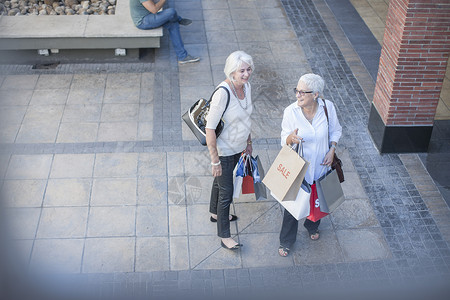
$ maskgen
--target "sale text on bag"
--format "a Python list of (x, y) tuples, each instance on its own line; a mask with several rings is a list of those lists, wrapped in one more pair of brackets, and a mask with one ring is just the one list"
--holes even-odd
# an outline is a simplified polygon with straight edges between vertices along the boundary
[(281, 164), (280, 163), (277, 169), (287, 180), (289, 176), (290, 175), (290, 171), (288, 171), (288, 169)]

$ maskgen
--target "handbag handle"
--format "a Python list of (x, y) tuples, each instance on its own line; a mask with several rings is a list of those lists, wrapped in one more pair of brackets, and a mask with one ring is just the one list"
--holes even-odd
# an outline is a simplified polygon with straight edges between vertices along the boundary
[[(298, 155), (302, 157), (304, 156), (303, 147), (303, 140), (300, 140), (299, 144), (295, 144), (291, 146), (291, 149), (295, 151)], [(293, 149), (296, 148), (295, 150)], [(301, 155), (300, 153), (301, 150)]]

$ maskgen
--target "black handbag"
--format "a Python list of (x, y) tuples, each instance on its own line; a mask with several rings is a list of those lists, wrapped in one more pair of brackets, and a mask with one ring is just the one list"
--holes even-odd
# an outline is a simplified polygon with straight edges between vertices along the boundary
[[(335, 152), (334, 155), (333, 161), (331, 165), (331, 169), (334, 170), (336, 170), (340, 183), (344, 182), (344, 175), (342, 167), (342, 162), (337, 156)], [(325, 100), (323, 99), (322, 99), (324, 103), (324, 111), (327, 118), (327, 121), (329, 125), (329, 122), (328, 113)]]
[(219, 86), (212, 94), (209, 100), (204, 99), (202, 98), (198, 100), (182, 115), (182, 119), (183, 119), (199, 141), (202, 145), (206, 146), (206, 117), (209, 112), (210, 107), (210, 103), (214, 94), (218, 89), (223, 88), (227, 93), (227, 103), (225, 109), (219, 122), (215, 130), (216, 138), (220, 135), (223, 129), (224, 125), (223, 116), (229, 104), (230, 100), (230, 94), (227, 88), (223, 86)]

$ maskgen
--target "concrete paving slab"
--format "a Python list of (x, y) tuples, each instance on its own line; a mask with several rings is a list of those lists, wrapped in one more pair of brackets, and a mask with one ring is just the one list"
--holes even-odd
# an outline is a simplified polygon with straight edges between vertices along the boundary
[(58, 88), (59, 89), (69, 89), (71, 85), (73, 77), (73, 74), (41, 74), (38, 79), (35, 88), (39, 90), (44, 89)]
[(138, 127), (137, 141), (149, 141), (153, 140), (153, 122), (139, 122)]
[(189, 269), (189, 255), (188, 251), (189, 247), (188, 242), (188, 236), (171, 236), (169, 240), (170, 242), (170, 270), (185, 270)]
[(56, 154), (53, 159), (53, 161), (50, 174), (50, 178), (88, 178), (92, 177), (94, 164), (95, 156), (94, 154)]
[[(444, 278), (449, 270), (444, 258), (448, 256), (448, 218), (441, 198), (437, 197), (430, 181), (415, 164), (420, 159), (416, 156), (407, 161), (395, 155), (378, 155), (364, 129), (369, 101), (362, 88), (368, 84), (355, 78), (356, 55), (346, 62), (341, 53), (352, 50), (333, 40), (339, 26), (326, 27), (318, 12), (317, 1), (271, 1), (203, 1), (201, 13), (208, 7), (224, 10), (234, 22), (226, 25), (236, 37), (236, 30), (264, 31), (264, 41), (227, 43), (214, 37), (220, 27), (208, 27), (208, 22), (196, 25), (203, 36), (195, 42), (196, 35), (189, 27), (183, 28), (189, 52), (203, 57), (201, 63), (178, 67), (168, 37), (162, 40), (165, 51), (155, 51), (155, 62), (138, 64), (66, 66), (51, 70), (13, 69), (18, 73), (34, 74), (30, 77), (0, 75), (0, 111), (9, 116), (8, 126), (24, 125), (35, 138), (14, 140), (11, 133), (0, 162), (9, 166), (2, 172), (7, 179), (0, 182), (6, 189), (17, 190), (20, 184), (27, 186), (27, 191), (14, 192), (16, 207), (7, 209), (7, 213), (13, 220), (11, 234), (21, 246), (25, 262), (32, 258), (32, 264), (61, 264), (60, 268), (89, 279), (102, 296), (118, 294), (121, 289), (140, 290), (139, 284), (144, 284), (145, 295), (193, 289), (226, 293), (239, 288), (281, 286), (292, 281), (300, 287), (318, 286), (313, 280), (322, 279), (328, 284), (346, 282), (354, 286), (363, 281), (388, 282), (394, 278), (404, 279), (440, 270)], [(320, 72), (327, 79), (326, 94), (336, 103), (345, 132), (338, 148), (346, 176), (344, 191), (347, 200), (330, 216), (322, 219), (320, 241), (311, 241), (300, 220), (298, 240), (289, 257), (281, 258), (277, 252), (282, 209), (274, 200), (256, 201), (253, 195), (241, 195), (230, 210), (240, 218), (232, 224), (232, 235), (245, 245), (240, 251), (232, 252), (221, 247), (215, 224), (209, 221), (209, 194), (212, 180), (207, 147), (201, 147), (180, 119), (182, 112), (199, 97), (208, 97), (214, 86), (224, 79), (223, 67), (227, 54), (240, 48), (252, 54), (256, 67), (251, 81), (254, 104), (254, 154), (259, 154), (267, 172), (279, 151), (279, 134), (283, 108), (295, 99), (290, 91), (302, 73)], [(58, 115), (56, 140), (49, 142), (19, 121), (22, 111), (37, 104), (62, 103), (62, 99), (45, 99), (43, 90), (55, 95), (69, 89), (63, 113)], [(72, 240), (70, 229), (80, 214), (65, 217), (71, 209), (90, 211), (81, 238), (85, 244), (78, 272), (74, 269), (79, 255), (75, 245), (73, 257), (64, 257), (64, 252)], [(125, 128), (129, 115), (119, 113), (105, 123), (100, 118), (106, 105), (136, 104), (138, 113), (132, 116), (135, 127)], [(252, 20), (233, 20), (241, 11), (243, 5), (252, 9)], [(40, 257), (51, 244), (54, 260), (40, 262)], [(133, 89), (129, 100), (120, 95), (119, 87)], [(293, 14), (290, 5), (306, 9), (309, 14)], [(106, 129), (94, 139), (89, 127)], [(280, 17), (268, 16), (271, 11), (284, 11)], [(25, 90), (13, 89), (18, 82), (25, 86)], [(47, 186), (43, 196), (39, 182)], [(39, 233), (56, 238), (40, 238)], [(132, 128), (133, 135), (122, 134)], [(35, 116), (32, 125), (42, 120)], [(52, 230), (50, 224), (62, 223)], [(52, 216), (51, 210), (62, 212)]]
[(92, 206), (122, 205), (136, 205), (136, 194), (137, 180), (134, 178), (127, 178), (121, 179), (93, 179), (92, 192), (90, 204)]
[[(381, 230), (377, 228), (364, 228), (366, 229), (338, 230), (337, 229), (336, 234), (340, 244), (345, 261), (362, 261), (384, 259), (391, 257), (391, 253)], [(360, 242), (364, 240), (364, 243)]]
[(144, 178), (138, 177), (137, 197), (137, 201), (138, 205), (162, 205), (167, 204), (168, 200), (168, 182), (166, 178), (162, 177), (156, 177)]
[(114, 142), (119, 138), (126, 141), (137, 141), (138, 122), (128, 121), (130, 122), (106, 122), (100, 123), (98, 131), (98, 135), (97, 140), (100, 142)]
[(30, 268), (32, 272), (45, 273), (61, 273), (66, 274), (75, 273), (79, 273), (81, 264), (84, 245), (84, 239), (37, 239), (33, 248), (33, 254), (30, 261)]
[(162, 206), (137, 206), (136, 229), (136, 236), (162, 236), (166, 237), (168, 234), (168, 230), (169, 226), (168, 221), (168, 209), (166, 205)]
[(133, 272), (134, 266), (135, 238), (129, 237), (121, 237), (119, 238), (94, 238), (86, 239), (82, 269), (82, 273), (102, 273), (125, 272)]
[(92, 87), (94, 88), (88, 88), (84, 89), (81, 87), (72, 87), (69, 92), (69, 95), (67, 100), (67, 104), (74, 105), (91, 105), (102, 104), (104, 93), (104, 88), (100, 87), (98, 88)]
[(282, 212), (278, 202), (253, 202), (249, 203), (235, 203), (236, 213), (239, 218), (239, 230), (242, 234), (261, 233), (275, 233), (279, 234), (281, 228), (282, 216)]
[(137, 171), (139, 153), (100, 153), (96, 155), (94, 167), (94, 177), (134, 177)]
[(136, 240), (136, 272), (163, 271), (169, 269), (169, 252), (170, 254), (168, 239), (164, 237), (137, 237)]
[(38, 230), (36, 236), (38, 238), (82, 238), (85, 236), (88, 213), (88, 207), (50, 207), (48, 208), (43, 208), (41, 213)]
[(2, 125), (0, 128), (0, 140), (4, 142), (5, 143), (14, 143), (16, 139), (17, 135), (21, 125), (19, 124), (9, 124), (7, 125)]
[(184, 152), (184, 162), (185, 176), (205, 176), (210, 175), (211, 169), (209, 154), (206, 150), (202, 152)]
[(74, 74), (73, 77), (71, 87), (73, 89), (91, 89), (104, 88), (106, 83), (107, 76), (108, 75), (104, 73), (100, 73), (98, 74)]
[(89, 210), (89, 221), (86, 235), (89, 237), (102, 237), (125, 236), (135, 236), (136, 232), (135, 226), (136, 212), (136, 207), (132, 206), (101, 206), (97, 207), (91, 207)]
[(189, 248), (191, 269), (195, 270), (216, 269), (231, 269), (240, 267), (242, 264), (239, 251), (233, 251), (222, 248), (220, 244), (220, 239), (214, 235), (203, 236), (193, 235), (189, 235)]
[(292, 256), (282, 257), (278, 254), (279, 238), (279, 233), (257, 233), (259, 234), (249, 233), (247, 234), (243, 233), (240, 236), (240, 241), (244, 245), (241, 251), (242, 260), (244, 268), (273, 267), (284, 267), (293, 266)]
[(344, 255), (335, 232), (331, 230), (326, 230), (322, 229), (320, 232), (320, 239), (314, 241), (309, 238), (307, 231), (303, 228), (300, 229), (301, 225), (299, 223), (299, 231), (296, 242), (291, 249), (292, 256), (296, 265), (306, 265), (323, 264), (344, 262)]
[(21, 105), (25, 106), (28, 105), (31, 99), (34, 90), (26, 89), (21, 90), (17, 89), (5, 88), (4, 89), (0, 89), (0, 104), (3, 110), (3, 106), (14, 105)]
[(48, 178), (52, 161), (53, 159), (53, 155), (12, 155), (10, 161), (6, 175), (5, 179), (44, 179)]
[[(37, 124), (41, 123), (46, 124), (51, 122), (59, 124), (64, 109), (64, 105), (40, 105), (38, 106), (29, 106), (24, 118), (23, 123), (25, 124), (32, 123)], [(44, 130), (46, 128), (41, 128)]]
[(1, 108), (0, 113), (0, 126), (6, 126), (10, 124), (21, 124), (21, 123), (26, 112), (26, 106), (5, 106)]
[(45, 189), (46, 189), (46, 180), (6, 180), (3, 184), (1, 191), (2, 194), (5, 198), (4, 205), (8, 207), (41, 207)]
[(39, 75), (11, 75), (6, 77), (3, 81), (1, 86), (0, 89), (14, 89), (12, 90), (21, 89), (27, 90), (31, 89), (35, 89), (34, 88), (38, 79)]
[(41, 208), (10, 208), (5, 210), (5, 225), (8, 230), (9, 236), (13, 239), (34, 239), (36, 236), (37, 227), (39, 220), (41, 212)]
[[(216, 236), (217, 240), (221, 240), (217, 236), (217, 223), (212, 223), (209, 218), (210, 214), (208, 213), (209, 209), (209, 204), (197, 204), (195, 205), (191, 205), (187, 207), (187, 218), (189, 235), (211, 235)], [(236, 226), (230, 225), (231, 234), (234, 235), (237, 233)], [(235, 214), (233, 209), (230, 207), (230, 213)]]
[[(142, 104), (142, 102), (139, 106), (139, 115), (138, 119), (141, 124), (144, 120), (145, 121), (149, 124), (152, 124), (154, 119), (154, 115), (153, 104), (148, 104), (146, 103)], [(148, 130), (148, 134), (152, 133), (153, 130), (149, 129)]]
[(20, 143), (54, 143), (56, 139), (58, 131), (59, 126), (58, 122), (53, 121), (49, 121), (31, 122), (22, 124), (16, 137), (15, 142)]
[(204, 204), (208, 204), (209, 206), (210, 201), (213, 178), (210, 176), (190, 176), (185, 178), (184, 184), (185, 188), (186, 202), (187, 205)]
[[(138, 121), (139, 109), (139, 105), (137, 104), (124, 103), (124, 104), (109, 104), (103, 104), (101, 118), (101, 122), (115, 122), (134, 121)], [(137, 97), (135, 100), (137, 101)]]
[(151, 176), (162, 177), (166, 174), (167, 170), (166, 163), (166, 153), (139, 153), (139, 164), (138, 175), (141, 177), (147, 177)]
[(69, 91), (68, 89), (38, 89), (34, 91), (34, 92), (29, 105), (63, 105), (66, 103)]
[(186, 207), (182, 206), (174, 205), (172, 205), (168, 207), (169, 213), (169, 234), (171, 237), (176, 236), (187, 236), (188, 232), (187, 226), (187, 222)]
[(168, 204), (171, 205), (185, 205), (186, 203), (185, 190), (184, 186), (185, 178), (183, 177), (178, 176), (176, 177), (169, 177), (168, 180)]
[(91, 188), (92, 184), (91, 179), (86, 179), (74, 178), (72, 179), (49, 179), (47, 185), (45, 192), (45, 196), (43, 204), (44, 207), (59, 206), (88, 206), (90, 201), (91, 192)]
[(333, 224), (336, 230), (342, 229), (355, 228), (359, 228), (378, 227), (380, 226), (372, 207), (370, 203), (367, 199), (347, 199), (330, 215)]
[(99, 131), (99, 127), (98, 123), (77, 123), (75, 127), (74, 125), (75, 122), (71, 123), (61, 123), (56, 140), (56, 143), (76, 143), (95, 142), (97, 141), (98, 131)]
[(139, 103), (139, 92), (140, 92), (139, 88), (129, 87), (125, 87), (121, 88), (120, 86), (118, 87), (110, 88), (106, 88), (104, 97), (103, 102), (106, 103), (112, 103), (116, 104), (123, 103), (131, 104), (134, 103)]

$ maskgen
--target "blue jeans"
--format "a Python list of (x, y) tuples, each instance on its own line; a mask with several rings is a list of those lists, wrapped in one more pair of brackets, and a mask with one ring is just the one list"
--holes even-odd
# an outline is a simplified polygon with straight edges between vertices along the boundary
[(141, 24), (136, 27), (143, 30), (156, 28), (162, 26), (168, 29), (170, 38), (176, 53), (178, 60), (182, 60), (187, 56), (187, 52), (184, 47), (183, 41), (182, 41), (178, 22), (182, 19), (177, 13), (175, 9), (171, 8), (167, 8), (155, 14), (150, 13), (144, 17)]
[(222, 175), (214, 178), (211, 194), (209, 212), (217, 215), (217, 224), (218, 236), (222, 238), (227, 238), (231, 237), (229, 216), (230, 206), (233, 200), (233, 184), (234, 180), (233, 175), (233, 171), (242, 153), (238, 153), (230, 156), (220, 156), (219, 158), (222, 168)]

